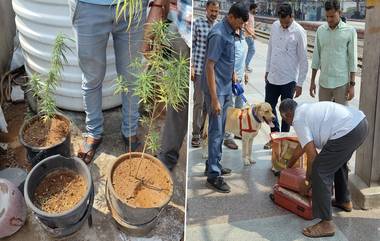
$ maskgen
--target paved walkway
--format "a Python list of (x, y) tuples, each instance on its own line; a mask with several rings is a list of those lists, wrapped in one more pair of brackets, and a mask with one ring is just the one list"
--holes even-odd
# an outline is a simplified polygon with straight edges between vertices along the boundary
[[(293, 240), (309, 240), (302, 235), (301, 231), (304, 226), (312, 224), (317, 221), (306, 221), (273, 204), (269, 197), (276, 180), (270, 169), (271, 165), (270, 151), (263, 150), (263, 146), (269, 139), (269, 128), (265, 125), (254, 140), (253, 149), (253, 156), (258, 163), (251, 167), (244, 167), (240, 160), (241, 154), (241, 141), (237, 141), (240, 149), (235, 151), (223, 148), (223, 166), (233, 169), (233, 175), (226, 178), (232, 189), (230, 194), (220, 194), (206, 187), (206, 179), (203, 175), (205, 159), (202, 159), (201, 150), (189, 147), (187, 207), (187, 229), (186, 241), (203, 241), (226, 240), (230, 241), (257, 240), (276, 240), (280, 241)], [(380, 210), (373, 210), (369, 211), (355, 210), (348, 214), (334, 209), (334, 220), (337, 225), (337, 232), (335, 237), (323, 240), (337, 240), (341, 241), (348, 240), (380, 240)], [(256, 54), (254, 58), (254, 71), (250, 75), (250, 81), (246, 89), (246, 95), (249, 102), (254, 103), (264, 100), (264, 84), (265, 65), (267, 46), (265, 42), (256, 41)], [(310, 97), (308, 92), (310, 81), (311, 70), (304, 86), (303, 95), (297, 100), (300, 102), (313, 102), (317, 100)], [(360, 86), (356, 86), (357, 95), (350, 105), (358, 106), (358, 99)], [(350, 160), (351, 168), (355, 160)]]

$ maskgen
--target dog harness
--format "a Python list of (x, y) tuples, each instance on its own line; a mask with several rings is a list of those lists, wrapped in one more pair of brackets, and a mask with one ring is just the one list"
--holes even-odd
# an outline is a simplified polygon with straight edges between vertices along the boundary
[[(250, 115), (249, 114), (249, 108), (247, 108), (241, 110), (239, 116), (239, 122), (240, 136), (242, 136), (242, 132), (246, 132), (251, 133), (257, 132), (257, 130), (253, 128)], [(259, 123), (261, 123), (261, 122), (258, 118), (255, 112), (254, 111), (254, 105), (252, 108), (252, 114), (255, 120)], [(244, 114), (245, 114), (248, 125), (248, 128), (243, 128), (243, 120)]]

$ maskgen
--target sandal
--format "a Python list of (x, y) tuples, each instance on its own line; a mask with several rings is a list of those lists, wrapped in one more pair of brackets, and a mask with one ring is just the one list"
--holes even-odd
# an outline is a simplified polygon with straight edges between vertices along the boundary
[(238, 150), (238, 146), (233, 139), (226, 139), (228, 140), (224, 140), (224, 145), (230, 149), (236, 150), (237, 148)]
[(199, 148), (201, 144), (201, 141), (199, 137), (193, 137), (191, 141), (191, 144), (193, 148)]
[(272, 149), (272, 142), (271, 141), (267, 142), (264, 146), (263, 149), (267, 150)]
[(335, 231), (325, 232), (321, 226), (322, 226), (322, 221), (318, 223), (303, 229), (303, 235), (304, 235), (311, 238), (330, 237), (335, 235)]
[(90, 164), (96, 152), (96, 150), (101, 143), (103, 138), (97, 139), (90, 137), (85, 137), (82, 143), (78, 152), (77, 156), (81, 159), (87, 164)]
[(135, 135), (136, 138), (136, 141), (132, 142), (130, 142), (130, 141), (133, 136), (129, 137), (125, 137), (123, 134), (122, 136), (125, 143), (125, 151), (128, 152), (136, 152), (138, 148), (142, 145), (142, 141), (141, 143)]
[(340, 209), (346, 212), (351, 212), (352, 210), (352, 203), (351, 201), (344, 203), (337, 203), (335, 199), (333, 199), (332, 202), (332, 206)]

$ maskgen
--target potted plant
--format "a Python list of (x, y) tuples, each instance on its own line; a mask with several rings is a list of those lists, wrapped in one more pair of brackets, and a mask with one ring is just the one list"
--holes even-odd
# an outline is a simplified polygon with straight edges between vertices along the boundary
[[(178, 110), (187, 102), (189, 71), (189, 60), (174, 52), (170, 47), (174, 35), (168, 29), (168, 24), (158, 20), (151, 27), (155, 37), (151, 44), (153, 48), (146, 59), (138, 58), (132, 63), (132, 72), (136, 79), (136, 85), (134, 89), (134, 94), (140, 97), (140, 102), (144, 107), (147, 116), (141, 117), (141, 123), (146, 129), (145, 141), (142, 152), (127, 153), (117, 158), (110, 166), (107, 179), (106, 192), (112, 214), (116, 220), (122, 220), (130, 225), (136, 226), (150, 224), (155, 221), (162, 208), (168, 204), (173, 194), (173, 182), (169, 171), (162, 162), (146, 152), (156, 153), (160, 145), (160, 137), (159, 130), (156, 125), (157, 120), (169, 105)], [(125, 79), (119, 77), (116, 81), (116, 93), (126, 92), (130, 89)]]
[(33, 94), (37, 103), (37, 114), (31, 118), (24, 121), (19, 133), (19, 138), (21, 143), (27, 150), (27, 158), (30, 163), (34, 165), (46, 157), (56, 154), (60, 154), (64, 156), (70, 156), (70, 122), (68, 118), (62, 114), (58, 113), (53, 93), (58, 85), (61, 71), (63, 67), (63, 61), (67, 62), (65, 54), (69, 49), (65, 42), (69, 39), (64, 34), (58, 34), (55, 40), (52, 52), (51, 65), (49, 72), (45, 75), (33, 74), (32, 75), (28, 84), (30, 90)]

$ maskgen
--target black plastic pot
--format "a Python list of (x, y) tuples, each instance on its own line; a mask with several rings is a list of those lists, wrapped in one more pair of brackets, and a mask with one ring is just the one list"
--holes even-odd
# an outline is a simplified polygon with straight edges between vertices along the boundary
[[(90, 215), (94, 197), (94, 191), (92, 178), (89, 170), (87, 166), (83, 161), (76, 157), (67, 158), (59, 155), (54, 155), (43, 160), (36, 165), (30, 172), (25, 180), (24, 191), (25, 200), (27, 205), (33, 212), (44, 229), (53, 237), (63, 237), (71, 234), (80, 229), (80, 228)], [(79, 203), (71, 209), (61, 213), (56, 213), (54, 214), (43, 211), (34, 205), (34, 192), (41, 181), (50, 173), (58, 169), (69, 169), (79, 174), (85, 179), (87, 186), (85, 194)]]
[(31, 163), (32, 167), (42, 160), (50, 156), (54, 155), (59, 154), (66, 157), (70, 157), (71, 132), (71, 123), (68, 117), (60, 113), (56, 113), (55, 118), (58, 118), (66, 122), (69, 128), (69, 131), (66, 137), (62, 138), (62, 140), (57, 144), (45, 147), (39, 147), (33, 146), (25, 142), (23, 134), (25, 129), (38, 118), (41, 116), (37, 115), (30, 119), (24, 122), (20, 129), (19, 136), (20, 143), (26, 148), (27, 152), (27, 160)]

